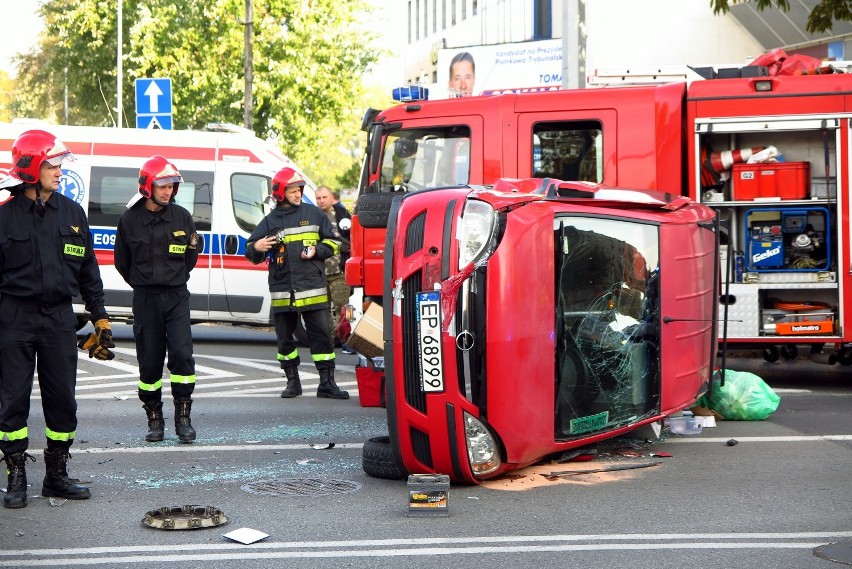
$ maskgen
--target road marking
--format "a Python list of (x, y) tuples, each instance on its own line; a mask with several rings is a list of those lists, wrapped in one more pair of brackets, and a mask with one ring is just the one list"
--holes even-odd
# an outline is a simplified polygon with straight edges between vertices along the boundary
[[(287, 450), (326, 450), (325, 448), (315, 449), (309, 444), (305, 443), (293, 444), (262, 444), (246, 443), (239, 445), (205, 445), (176, 443), (172, 445), (158, 443), (142, 447), (111, 447), (73, 448), (73, 454), (137, 454), (167, 452), (207, 452), (211, 453), (231, 451), (262, 450), (266, 451)], [(363, 443), (334, 443), (334, 449), (359, 449), (363, 448)], [(41, 452), (42, 449), (32, 449), (27, 452)], [(311, 444), (325, 445), (329, 442), (318, 442)]]
[(848, 441), (852, 440), (852, 435), (824, 435), (804, 436), (789, 435), (785, 436), (745, 436), (723, 437), (712, 437), (690, 438), (687, 437), (669, 438), (664, 443), (725, 443), (733, 438), (739, 442), (805, 442), (828, 441)]
[(833, 540), (852, 537), (852, 531), (832, 532), (768, 533), (648, 534), (616, 534), (518, 536), (484, 536), (461, 538), (425, 538), (421, 536), (391, 539), (339, 541), (265, 542), (246, 545), (228, 543), (216, 544), (169, 544), (169, 553), (160, 555), (152, 552), (150, 544), (66, 549), (16, 550), (0, 552), (0, 567), (29, 567), (55, 565), (60, 562), (63, 566), (132, 563), (190, 562), (259, 559), (372, 557), (417, 557), (465, 554), (469, 555), (580, 551), (636, 551), (675, 550), (812, 549)]

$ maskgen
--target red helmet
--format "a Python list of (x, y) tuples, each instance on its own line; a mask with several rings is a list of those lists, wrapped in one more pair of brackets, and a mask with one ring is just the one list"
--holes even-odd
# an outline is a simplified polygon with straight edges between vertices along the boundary
[(165, 185), (170, 183), (174, 185), (172, 196), (172, 202), (177, 194), (179, 185), (183, 180), (181, 175), (176, 166), (160, 155), (154, 155), (145, 162), (140, 170), (139, 177), (139, 192), (146, 198), (150, 198), (153, 196), (152, 185)]
[(74, 159), (73, 155), (63, 143), (56, 139), (54, 135), (42, 130), (30, 130), (21, 134), (15, 141), (12, 148), (12, 168), (9, 173), (11, 177), (26, 183), (34, 184), (40, 180), (40, 170), (42, 163), (46, 161), (53, 166), (58, 166), (66, 159)]
[(276, 202), (281, 202), (285, 200), (284, 194), (287, 187), (296, 185), (302, 187), (306, 185), (304, 178), (294, 169), (290, 167), (285, 167), (278, 171), (273, 178), (272, 183), (271, 195)]

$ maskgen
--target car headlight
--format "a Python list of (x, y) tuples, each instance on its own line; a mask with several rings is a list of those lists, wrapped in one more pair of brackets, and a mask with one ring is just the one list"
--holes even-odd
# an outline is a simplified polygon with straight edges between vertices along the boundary
[(459, 271), (477, 258), (491, 243), (496, 222), (496, 215), (493, 208), (488, 203), (476, 200), (467, 200), (460, 220), (457, 225), (456, 238), (459, 242)]
[(487, 428), (476, 418), (465, 412), (463, 416), (468, 457), (473, 474), (477, 476), (491, 473), (498, 469), (501, 463), (496, 442)]

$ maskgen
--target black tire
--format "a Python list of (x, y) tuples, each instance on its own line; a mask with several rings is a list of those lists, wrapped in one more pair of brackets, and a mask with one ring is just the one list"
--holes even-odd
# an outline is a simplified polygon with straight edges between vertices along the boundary
[(798, 358), (798, 347), (794, 344), (785, 344), (781, 346), (781, 356), (786, 360), (794, 360)]
[(365, 442), (362, 451), (362, 467), (365, 473), (373, 477), (390, 480), (399, 480), (405, 478), (408, 474), (397, 463), (395, 459), (390, 444), (390, 440), (388, 436), (372, 438)]
[(368, 193), (362, 194), (358, 197), (355, 209), (360, 225), (365, 228), (386, 228), (387, 226), (393, 200), (399, 196), (404, 195), (404, 192), (382, 192), (380, 193)]
[(837, 362), (843, 366), (847, 366), (852, 365), (852, 347), (846, 346), (837, 351)]
[(763, 348), (762, 354), (765, 361), (771, 363), (778, 361), (780, 354), (780, 349), (776, 346), (771, 346)]

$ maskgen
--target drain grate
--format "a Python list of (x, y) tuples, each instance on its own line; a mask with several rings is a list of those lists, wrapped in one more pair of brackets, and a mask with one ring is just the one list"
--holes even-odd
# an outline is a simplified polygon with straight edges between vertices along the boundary
[(297, 479), (277, 479), (254, 482), (243, 485), (242, 489), (247, 492), (253, 494), (272, 496), (319, 496), (350, 493), (362, 490), (361, 484), (351, 481), (332, 479), (308, 478), (299, 478)]

